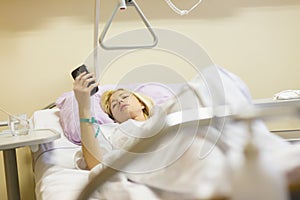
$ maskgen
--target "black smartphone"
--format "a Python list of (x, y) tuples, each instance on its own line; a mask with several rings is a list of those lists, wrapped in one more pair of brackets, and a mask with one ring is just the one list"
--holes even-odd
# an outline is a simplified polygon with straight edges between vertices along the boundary
[[(85, 66), (84, 64), (80, 66), (71, 72), (71, 74), (74, 80), (79, 74), (80, 74), (84, 72), (85, 72), (89, 73), (87, 69), (86, 64)], [(90, 94), (91, 96), (95, 94), (97, 91), (98, 93), (98, 87), (96, 86), (97, 87), (93, 88)], [(95, 81), (91, 81), (88, 85), (89, 87), (90, 85), (95, 83)]]

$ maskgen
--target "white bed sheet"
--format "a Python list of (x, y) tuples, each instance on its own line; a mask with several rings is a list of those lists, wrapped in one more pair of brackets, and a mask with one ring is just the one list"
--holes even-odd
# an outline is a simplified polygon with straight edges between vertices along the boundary
[(34, 158), (34, 171), (36, 186), (35, 191), (37, 200), (55, 200), (59, 199), (70, 200), (76, 199), (80, 192), (87, 183), (89, 171), (76, 169), (73, 158), (75, 153), (80, 149), (80, 147), (68, 141), (63, 132), (59, 122), (59, 110), (57, 108), (49, 110), (40, 110), (35, 112), (32, 119), (33, 121), (34, 128), (51, 128), (56, 130), (61, 133), (61, 138), (54, 141), (53, 142), (40, 145), (39, 150), (33, 154)]

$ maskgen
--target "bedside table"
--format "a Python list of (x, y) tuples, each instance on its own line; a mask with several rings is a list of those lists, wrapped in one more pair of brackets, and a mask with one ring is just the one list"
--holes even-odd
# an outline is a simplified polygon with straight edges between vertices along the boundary
[(18, 174), (16, 155), (16, 148), (27, 146), (36, 146), (36, 145), (50, 142), (60, 138), (60, 133), (52, 129), (37, 129), (29, 131), (28, 135), (13, 136), (9, 133), (0, 133), (0, 150), (3, 151), (3, 155), (5, 171), (7, 191), (8, 200), (20, 200), (20, 194)]

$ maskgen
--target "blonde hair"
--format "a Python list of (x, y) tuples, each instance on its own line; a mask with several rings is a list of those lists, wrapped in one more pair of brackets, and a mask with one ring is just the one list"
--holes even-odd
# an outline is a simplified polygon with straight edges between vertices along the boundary
[(127, 91), (134, 95), (139, 101), (139, 102), (143, 104), (144, 107), (143, 112), (145, 117), (148, 118), (150, 114), (150, 111), (154, 105), (152, 100), (148, 97), (139, 93), (134, 92), (126, 90), (127, 89), (119, 88), (121, 89), (112, 90), (108, 90), (104, 92), (101, 96), (100, 104), (104, 112), (109, 115), (110, 118), (114, 120), (114, 118), (110, 108), (110, 103), (109, 101), (111, 97), (115, 92), (120, 91)]

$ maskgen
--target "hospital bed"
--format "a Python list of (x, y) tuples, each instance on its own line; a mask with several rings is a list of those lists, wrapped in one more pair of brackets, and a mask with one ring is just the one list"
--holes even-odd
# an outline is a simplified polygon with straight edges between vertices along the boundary
[[(57, 107), (36, 111), (33, 115), (32, 119), (34, 128), (50, 128), (56, 130), (61, 133), (62, 137), (54, 142), (41, 145), (37, 152), (33, 152), (34, 160), (34, 170), (36, 185), (36, 196), (37, 200), (66, 199), (77, 199), (84, 188), (95, 174), (92, 172), (84, 169), (84, 163), (80, 155), (80, 138), (78, 138), (78, 122), (76, 122), (76, 114), (74, 117), (74, 110), (78, 109), (74, 103), (75, 100), (72, 92), (68, 92), (61, 95), (56, 102)], [(132, 89), (149, 96), (154, 100), (156, 104), (161, 104), (167, 101), (173, 95), (179, 92), (183, 85), (181, 84), (174, 84), (166, 85), (158, 83), (145, 83), (141, 84), (133, 84), (129, 86), (121, 86), (130, 89)], [(131, 193), (136, 196), (131, 199), (138, 199), (148, 194), (153, 199), (152, 193), (143, 185), (126, 181), (121, 183), (128, 187), (136, 189)], [(295, 179), (298, 175), (298, 169), (293, 162), (293, 167), (287, 165), (284, 167), (294, 169), (289, 172), (289, 176), (294, 178), (291, 185), (291, 195), (292, 199), (296, 199), (298, 194), (298, 189), (299, 179)], [(245, 99), (249, 99), (247, 88), (244, 85), (237, 77), (223, 70), (224, 74), (229, 75), (234, 82), (239, 82), (238, 90), (241, 90)], [(267, 101), (255, 103), (257, 108), (269, 108), (278, 105), (282, 106), (289, 105), (289, 102), (277, 103), (271, 100)], [(207, 123), (211, 120), (211, 112), (204, 108), (201, 116), (198, 116), (202, 122)], [(107, 118), (103, 117), (103, 113), (95, 107), (94, 112), (100, 113), (97, 119), (103, 123), (107, 123), (112, 122)], [(105, 85), (100, 88), (99, 94), (104, 91), (115, 87), (115, 85)], [(95, 95), (92, 101), (99, 102), (99, 96)], [(228, 197), (215, 196), (211, 199), (224, 199)], [(105, 194), (113, 198), (114, 191), (106, 191), (112, 194)], [(99, 199), (99, 196), (93, 196), (89, 199)], [(276, 110), (273, 114), (280, 115), (280, 111)], [(230, 115), (232, 113), (225, 111), (224, 116)], [(292, 159), (297, 154), (290, 153)], [(297, 99), (291, 104), (297, 104)], [(242, 117), (249, 117), (249, 114)], [(298, 160), (294, 161), (299, 164)], [(69, 105), (68, 107), (63, 105)]]

